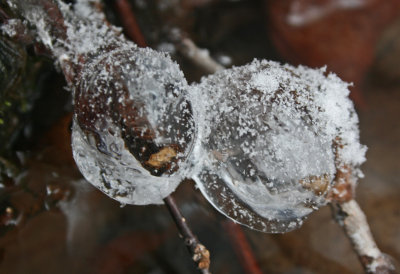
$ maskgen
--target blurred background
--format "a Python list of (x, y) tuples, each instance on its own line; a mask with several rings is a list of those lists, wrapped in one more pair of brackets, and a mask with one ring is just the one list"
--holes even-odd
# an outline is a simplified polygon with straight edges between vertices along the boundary
[[(93, 187), (82, 178), (73, 161), (70, 145), (70, 133), (72, 102), (63, 77), (40, 49), (40, 45), (26, 45), (8, 38), (3, 32), (0, 41), (0, 273), (196, 273), (196, 269), (165, 206), (121, 206)], [(242, 65), (256, 58), (261, 58), (314, 67), (325, 66), (345, 80), (354, 84), (351, 88), (351, 95), (360, 118), (361, 142), (369, 147), (367, 161), (362, 168), (366, 177), (359, 182), (356, 198), (366, 214), (373, 234), (381, 250), (394, 259), (399, 270), (400, 249), (400, 0), (287, 0), (283, 1), (209, 0), (110, 0), (105, 2), (104, 10), (111, 23), (122, 26), (128, 35), (130, 31), (121, 3), (133, 11), (143, 37), (152, 48), (168, 52), (180, 65), (189, 81), (197, 81), (207, 73), (182, 56), (177, 48), (178, 37), (188, 37), (224, 66)], [(173, 195), (191, 227), (211, 253), (211, 273), (253, 273), (241, 260), (239, 236), (243, 234), (252, 251), (256, 269), (264, 273), (363, 273), (362, 268), (345, 235), (333, 219), (329, 205), (311, 215), (300, 229), (289, 233), (273, 235), (252, 231), (244, 227), (239, 231), (206, 201), (191, 181), (187, 179)], [(13, 15), (8, 13), (5, 1), (1, 1), (0, 23), (5, 25)]]

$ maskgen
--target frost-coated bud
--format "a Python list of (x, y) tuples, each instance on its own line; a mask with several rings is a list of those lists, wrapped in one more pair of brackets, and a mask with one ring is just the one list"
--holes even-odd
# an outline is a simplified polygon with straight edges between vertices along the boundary
[(179, 67), (167, 55), (148, 49), (140, 49), (131, 44), (128, 46), (116, 48), (103, 55), (97, 56), (88, 61), (78, 76), (79, 82), (74, 91), (75, 112), (72, 139), (73, 155), (80, 170), (87, 180), (111, 197), (123, 203), (141, 205), (159, 203), (176, 188), (188, 170), (186, 160), (191, 150), (194, 138), (194, 127), (191, 107), (186, 97), (188, 85)]
[[(304, 218), (314, 210), (326, 203), (326, 197), (334, 181), (336, 172), (345, 166), (351, 166), (354, 177), (361, 176), (358, 166), (364, 161), (365, 148), (359, 144), (358, 119), (351, 102), (348, 98), (348, 85), (332, 74), (325, 76), (323, 69), (315, 70), (303, 67), (294, 67), (273, 62), (255, 60), (251, 64), (222, 71), (202, 79), (201, 83), (194, 87), (192, 91), (198, 97), (207, 99), (193, 104), (194, 111), (199, 130), (197, 142), (194, 149), (193, 157), (197, 167), (194, 178), (205, 197), (220, 211), (232, 219), (253, 229), (268, 232), (284, 232), (292, 230), (300, 226)], [(334, 146), (337, 139), (341, 139), (341, 147)]]

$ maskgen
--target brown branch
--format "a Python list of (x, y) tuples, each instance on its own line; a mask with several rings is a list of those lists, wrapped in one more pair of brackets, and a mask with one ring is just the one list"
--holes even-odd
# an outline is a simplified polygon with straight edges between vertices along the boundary
[[(186, 222), (176, 203), (174, 198), (170, 195), (164, 198), (164, 202), (184, 240), (186, 246), (192, 256), (193, 261), (197, 264), (198, 269), (204, 274), (209, 274), (210, 258), (210, 254), (206, 247), (200, 243)], [(121, 17), (123, 27), (126, 31), (127, 36), (141, 47), (146, 47), (148, 46), (137, 23), (133, 12), (129, 4), (126, 0), (119, 0), (115, 2), (116, 8)]]
[[(255, 274), (262, 273), (251, 247), (240, 225), (235, 223), (230, 220), (226, 220), (223, 224), (224, 229), (228, 234), (229, 239), (234, 247), (236, 255), (239, 259), (241, 265), (246, 274)], [(218, 63), (211, 57), (206, 49), (200, 49), (190, 38), (182, 38), (180, 33), (174, 35), (173, 41), (174, 40), (178, 50), (181, 54), (193, 63), (207, 72), (211, 74), (224, 69), (224, 67)]]
[[(239, 259), (241, 265), (246, 274), (255, 274), (262, 273), (251, 247), (240, 225), (235, 223), (230, 220), (226, 220), (223, 224), (224, 229), (228, 234), (229, 239), (234, 247), (236, 255)], [(174, 39), (178, 49), (181, 54), (208, 73), (214, 73), (220, 70), (224, 69), (224, 67), (218, 63), (211, 57), (206, 49), (200, 49), (193, 41), (188, 38), (181, 38), (179, 33)]]
[(222, 224), (229, 238), (231, 243), (243, 269), (245, 274), (261, 274), (262, 272), (258, 264), (252, 249), (247, 239), (245, 234), (240, 226), (228, 219), (222, 222)]
[(332, 203), (332, 207), (336, 221), (341, 225), (345, 233), (351, 242), (354, 250), (358, 256), (360, 261), (363, 266), (366, 273), (396, 273), (395, 268), (390, 259), (379, 250), (374, 240), (365, 215), (362, 210), (354, 199), (341, 203)]
[(129, 3), (127, 0), (116, 0), (114, 5), (116, 10), (120, 16), (120, 19), (124, 30), (128, 38), (129, 38), (135, 42), (139, 47), (147, 47), (147, 44), (145, 39), (137, 23), (135, 16)]
[(200, 243), (188, 225), (187, 226), (186, 220), (181, 213), (173, 197), (170, 195), (164, 199), (165, 204), (174, 220), (179, 231), (183, 237), (186, 245), (188, 249), (192, 256), (193, 261), (195, 261), (199, 270), (204, 274), (210, 273), (209, 269), (210, 263), (210, 254), (206, 247)]
[[(198, 240), (187, 224), (184, 218), (178, 208), (172, 196), (167, 196), (164, 201), (180, 232), (183, 236), (186, 244), (192, 256), (193, 261), (197, 263), (197, 266), (201, 273), (206, 274), (211, 273), (209, 272), (210, 260), (210, 253)], [(50, 0), (36, 0), (35, 4), (43, 10), (43, 15), (45, 15), (48, 22), (55, 31), (55, 37), (58, 38), (60, 37), (66, 41), (66, 31), (64, 23), (64, 19), (59, 8), (58, 9), (57, 3)], [(145, 41), (136, 22), (133, 17), (129, 16), (129, 11), (127, 16), (131, 19), (126, 21), (134, 25), (135, 30), (134, 35), (137, 41), (138, 34), (141, 40), (139, 46), (147, 46)], [(121, 0), (116, 3), (122, 4), (117, 7), (123, 7), (123, 3), (127, 4), (127, 2)], [(69, 77), (63, 66), (65, 77), (66, 75), (67, 81)]]
[(0, 6), (0, 23), (3, 23), (10, 19), (10, 17)]
[[(235, 250), (236, 255), (239, 259), (241, 265), (246, 274), (255, 274), (262, 273), (251, 247), (245, 235), (241, 226), (229, 220), (223, 222), (223, 226)], [(198, 66), (202, 68), (209, 73), (214, 73), (221, 70), (225, 68), (214, 60), (205, 49), (200, 49), (193, 41), (188, 38), (184, 38), (180, 39), (176, 37), (175, 38), (178, 44), (178, 49), (181, 54)]]
[[(43, 14), (45, 17), (44, 19), (46, 23), (50, 28), (53, 36), (64, 41), (67, 41), (67, 28), (65, 24), (64, 23), (64, 17), (59, 7), (57, 2), (49, 0), (35, 0), (34, 3), (43, 10)], [(24, 1), (22, 1), (22, 4), (24, 4)]]
[[(173, 39), (178, 51), (186, 58), (196, 65), (203, 69), (206, 73), (215, 73), (216, 71), (224, 69), (224, 67), (210, 57), (208, 50), (199, 48), (190, 38), (182, 37), (179, 33), (178, 35), (172, 35), (175, 37)], [(127, 36), (136, 43), (139, 47), (147, 47), (147, 44), (143, 35), (137, 23), (135, 16), (129, 3), (127, 0), (119, 0), (115, 1), (116, 12), (120, 15), (120, 19), (124, 30)]]

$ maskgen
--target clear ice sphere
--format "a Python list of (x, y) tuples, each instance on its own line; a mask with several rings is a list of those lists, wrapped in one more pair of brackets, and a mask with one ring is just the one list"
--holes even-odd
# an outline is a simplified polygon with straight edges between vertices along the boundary
[(171, 193), (185, 176), (188, 170), (187, 157), (191, 151), (195, 134), (191, 106), (186, 97), (187, 83), (177, 64), (166, 55), (149, 49), (139, 49), (132, 45), (132, 47), (118, 48), (101, 56), (94, 56), (81, 72), (80, 82), (74, 93), (75, 109), (72, 139), (73, 155), (81, 172), (87, 180), (109, 196), (123, 203), (141, 205), (162, 203), (162, 199)]
[[(314, 70), (301, 67), (296, 68), (272, 62), (255, 60), (251, 64), (222, 71), (204, 78), (192, 91), (193, 95), (203, 99), (193, 105), (199, 131), (193, 157), (197, 167), (193, 177), (202, 193), (216, 209), (235, 221), (254, 229), (266, 232), (279, 233), (286, 232), (299, 227), (307, 215), (326, 203), (326, 196), (333, 182), (337, 166), (333, 145), (335, 138), (339, 136), (344, 139), (347, 134), (358, 136), (357, 121), (353, 119), (354, 110), (347, 97), (348, 93), (347, 85), (336, 77), (326, 77), (323, 70)], [(339, 105), (338, 116), (333, 115), (324, 106)], [(364, 152), (357, 139), (357, 144), (348, 144)], [(348, 120), (342, 121), (343, 116)]]

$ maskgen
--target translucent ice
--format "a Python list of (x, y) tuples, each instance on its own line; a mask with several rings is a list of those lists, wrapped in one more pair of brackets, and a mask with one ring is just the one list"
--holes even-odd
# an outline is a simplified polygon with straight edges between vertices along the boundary
[(94, 60), (82, 70), (79, 84), (75, 91), (75, 110), (72, 143), (74, 157), (80, 170), (87, 180), (118, 201), (129, 204), (144, 204), (161, 203), (163, 198), (171, 193), (187, 173), (186, 159), (191, 150), (194, 137), (192, 114), (190, 105), (185, 96), (188, 86), (177, 64), (164, 54), (148, 49), (140, 49), (133, 47), (129, 49), (117, 50)]
[(286, 65), (265, 61), (254, 61), (248, 65), (219, 72), (203, 79), (200, 84), (189, 86), (178, 66), (165, 54), (148, 49), (140, 49), (120, 35), (120, 30), (105, 23), (104, 15), (95, 10), (96, 1), (79, 0), (72, 6), (56, 0), (43, 5), (42, 0), (18, 0), (11, 7), (18, 9), (36, 30), (38, 39), (50, 50), (62, 70), (73, 93), (75, 106), (72, 138), (73, 154), (79, 168), (86, 179), (111, 197), (125, 204), (144, 204), (161, 203), (163, 198), (171, 193), (183, 178), (192, 176), (205, 196), (216, 208), (229, 217), (252, 228), (267, 232), (284, 232), (297, 228), (307, 215), (324, 204), (338, 170), (351, 170), (354, 178), (362, 175), (358, 168), (364, 160), (365, 148), (359, 144), (358, 120), (352, 104), (348, 97), (348, 86), (333, 74), (325, 75), (324, 71)]
[(61, 1), (17, 0), (17, 8), (36, 30), (37, 37), (51, 52), (63, 72), (74, 97), (74, 114), (72, 140), (73, 155), (81, 172), (87, 180), (111, 197), (125, 204), (143, 204), (162, 203), (162, 199), (173, 191), (188, 171), (186, 160), (191, 151), (194, 138), (192, 111), (186, 96), (188, 85), (178, 65), (165, 54), (149, 49), (140, 49), (121, 35), (118, 29), (107, 23), (104, 16), (97, 8), (97, 1), (78, 0), (74, 5), (67, 5)]
[[(208, 98), (193, 104), (197, 124), (199, 129), (197, 143), (194, 150), (193, 157), (197, 167), (194, 178), (201, 191), (218, 210), (238, 222), (258, 230), (269, 232), (283, 232), (291, 230), (301, 225), (303, 219), (315, 209), (325, 204), (325, 197), (331, 186), (336, 170), (345, 164), (357, 167), (364, 161), (365, 148), (358, 143), (357, 117), (351, 102), (347, 97), (348, 93), (347, 85), (334, 75), (324, 76), (324, 70), (314, 70), (303, 67), (296, 68), (272, 62), (254, 60), (251, 64), (222, 71), (202, 79), (201, 83), (194, 86), (192, 93), (201, 98)], [(343, 145), (340, 149), (340, 164), (335, 155), (334, 141), (340, 139)], [(355, 167), (354, 174), (359, 175), (359, 171)]]

